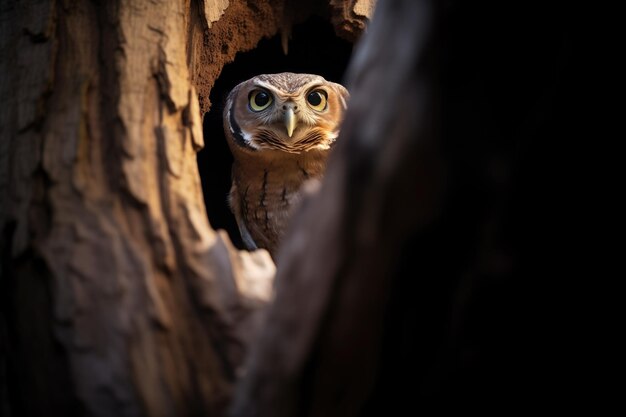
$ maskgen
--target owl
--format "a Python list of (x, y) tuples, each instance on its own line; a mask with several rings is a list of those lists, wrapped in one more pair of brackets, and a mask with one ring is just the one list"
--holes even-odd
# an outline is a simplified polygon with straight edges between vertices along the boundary
[(321, 76), (309, 74), (280, 73), (259, 75), (237, 85), (228, 95), (223, 115), (225, 134), (234, 159), (232, 170), (232, 184), (229, 196), (229, 204), (237, 222), (242, 239), (248, 249), (266, 248), (274, 259), (277, 248), (286, 230), (291, 214), (303, 196), (303, 184), (321, 180), (325, 170), (327, 157), (339, 133), (340, 123), (347, 106), (349, 93), (342, 85), (327, 81)]

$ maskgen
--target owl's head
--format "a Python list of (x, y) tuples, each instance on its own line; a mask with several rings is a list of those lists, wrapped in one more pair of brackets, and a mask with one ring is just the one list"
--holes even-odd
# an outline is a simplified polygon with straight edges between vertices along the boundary
[(327, 81), (321, 76), (309, 74), (280, 73), (259, 75), (237, 85), (229, 94), (224, 112), (224, 128), (232, 146), (252, 151), (275, 150), (292, 153), (299, 153), (315, 149), (328, 150), (337, 137), (349, 94), (342, 85)]

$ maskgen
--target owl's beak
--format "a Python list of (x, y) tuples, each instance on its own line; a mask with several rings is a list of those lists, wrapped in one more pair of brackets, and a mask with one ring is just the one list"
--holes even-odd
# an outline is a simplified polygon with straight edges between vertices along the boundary
[(296, 118), (293, 109), (290, 107), (288, 107), (284, 115), (284, 120), (285, 126), (287, 130), (288, 136), (291, 137), (296, 126)]

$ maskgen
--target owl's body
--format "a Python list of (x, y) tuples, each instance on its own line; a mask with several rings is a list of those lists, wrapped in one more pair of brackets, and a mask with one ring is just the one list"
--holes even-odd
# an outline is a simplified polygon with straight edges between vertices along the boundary
[(303, 182), (317, 180), (323, 177), (328, 154), (337, 136), (348, 96), (347, 90), (339, 84), (328, 82), (318, 75), (282, 73), (260, 75), (238, 85), (229, 94), (224, 113), (224, 126), (228, 142), (234, 157), (232, 173), (232, 186), (229, 197), (231, 208), (236, 218), (243, 241), (249, 249), (266, 248), (273, 257), (285, 232), (294, 208), (301, 199)]

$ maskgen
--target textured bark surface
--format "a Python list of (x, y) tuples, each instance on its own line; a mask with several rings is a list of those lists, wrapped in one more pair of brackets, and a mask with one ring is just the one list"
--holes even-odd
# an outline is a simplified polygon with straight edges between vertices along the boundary
[(269, 1), (108, 1), (104, 2), (35, 0), (27, 2), (7, 1), (0, 6), (0, 97), (4, 105), (0, 113), (0, 207), (2, 308), (0, 366), (2, 411), (10, 415), (45, 415), (156, 416), (221, 415), (228, 401), (249, 339), (259, 317), (259, 307), (268, 300), (275, 267), (266, 252), (237, 252), (224, 233), (212, 230), (206, 218), (195, 155), (204, 144), (200, 116), (209, 108), (208, 95), (224, 64), (232, 60), (237, 52), (252, 49), (261, 38), (270, 36), (314, 12), (328, 13), (328, 4), (310, 1), (305, 8), (295, 8), (297, 2)]
[[(42, 415), (59, 396), (76, 397), (77, 403), (65, 399), (59, 403), (97, 415), (180, 415), (221, 409), (227, 399), (243, 341), (235, 325), (250, 307), (239, 292), (248, 278), (270, 280), (274, 268), (265, 254), (237, 254), (220, 235), (211, 230), (205, 216), (195, 156), (203, 141), (197, 95), (190, 83), (186, 49), (191, 5), (188, 1), (154, 5), (39, 2), (37, 9), (17, 2), (4, 11), (3, 55), (16, 57), (5, 62), (2, 97), (9, 102), (3, 113), (3, 146), (8, 146), (2, 168), (9, 180), (3, 201), (4, 260), (3, 279), (14, 320), (10, 327), (9, 362), (22, 380), (15, 394), (34, 398), (21, 404), (27, 414)], [(50, 370), (47, 381), (39, 381), (38, 365)], [(55, 380), (68, 380), (75, 388), (67, 390)], [(41, 304), (35, 304), (29, 293), (38, 292)], [(257, 262), (257, 270), (240, 266)], [(53, 354), (59, 355), (68, 365), (62, 366)], [(48, 319), (32, 321), (31, 313)], [(30, 371), (22, 372), (20, 364), (29, 364)], [(52, 370), (61, 367), (58, 378)]]

